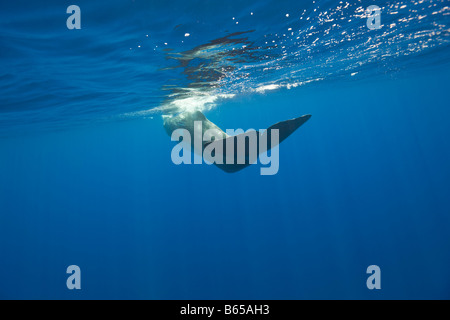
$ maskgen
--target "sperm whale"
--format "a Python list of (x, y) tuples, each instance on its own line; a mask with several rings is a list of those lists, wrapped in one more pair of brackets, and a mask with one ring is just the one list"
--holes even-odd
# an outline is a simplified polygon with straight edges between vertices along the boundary
[[(230, 136), (214, 123), (207, 119), (205, 115), (199, 111), (192, 112), (184, 112), (174, 115), (164, 117), (164, 128), (170, 137), (175, 130), (183, 130), (193, 137), (200, 134), (202, 138), (200, 143), (195, 144), (195, 139), (188, 139), (189, 146), (195, 153), (203, 156), (208, 161), (215, 164), (218, 168), (228, 173), (234, 173), (242, 170), (255, 162), (256, 158), (275, 147), (287, 138), (310, 119), (312, 115), (306, 115), (293, 119), (280, 122), (273, 125), (261, 132), (257, 131), (252, 131)], [(206, 154), (210, 157), (204, 155), (207, 149), (212, 152)], [(252, 150), (252, 145), (251, 141), (254, 141), (254, 147)], [(238, 146), (242, 146), (241, 150)]]

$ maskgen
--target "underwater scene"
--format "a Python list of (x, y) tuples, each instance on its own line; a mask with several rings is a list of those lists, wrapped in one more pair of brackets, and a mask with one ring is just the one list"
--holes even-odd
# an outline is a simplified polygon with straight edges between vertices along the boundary
[(19, 0), (0, 3), (0, 299), (298, 300), (331, 299), (450, 299), (450, 3), (446, 0), (228, 0), (109, 0), (39, 1)]

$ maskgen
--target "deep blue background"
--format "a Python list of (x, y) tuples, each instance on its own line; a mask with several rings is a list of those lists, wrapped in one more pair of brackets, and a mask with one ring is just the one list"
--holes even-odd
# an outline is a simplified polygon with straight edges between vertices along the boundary
[[(450, 132), (446, 84), (450, 80), (448, 70), (377, 82), (337, 84), (284, 91), (256, 97), (243, 97), (207, 114), (210, 118), (227, 127), (265, 127), (275, 120), (310, 112), (314, 118), (280, 146), (280, 173), (272, 177), (260, 176), (257, 166), (232, 176), (208, 166), (174, 166), (170, 160), (171, 146), (158, 120), (120, 122), (30, 137), (2, 140), (0, 146), (0, 192), (1, 298), (91, 298), (210, 299), (383, 298), (450, 298), (449, 224)], [(77, 263), (82, 269), (82, 292), (69, 292), (65, 286), (65, 267)], [(372, 292), (365, 287), (366, 269), (372, 263), (382, 268), (382, 291)]]
[[(80, 0), (83, 10), (82, 31), (70, 34), (65, 27), (65, 9), (70, 3), (48, 1), (48, 6), (21, 1), (1, 4), (0, 53), (0, 299), (373, 299), (450, 299), (450, 138), (448, 91), (450, 78), (447, 42), (421, 55), (365, 64), (356, 77), (337, 77), (337, 66), (321, 82), (259, 94), (244, 93), (205, 114), (222, 128), (265, 129), (273, 123), (310, 113), (313, 118), (280, 146), (280, 172), (274, 176), (260, 176), (258, 165), (231, 175), (209, 166), (174, 166), (170, 157), (173, 145), (163, 129), (161, 116), (121, 118), (117, 115), (159, 106), (162, 99), (161, 88), (173, 74), (159, 69), (166, 62), (164, 53), (149, 55), (157, 44), (183, 39), (186, 43), (174, 45), (179, 52), (224, 35), (227, 28), (221, 21), (233, 22), (228, 32), (239, 31), (230, 17), (237, 16), (245, 26), (244, 13), (266, 14), (256, 24), (263, 34), (286, 29), (285, 21), (278, 26), (267, 22), (272, 14), (297, 13), (310, 6), (309, 2), (278, 1), (280, 6), (264, 6), (266, 2), (239, 1), (235, 4), (201, 6), (198, 1), (166, 4), (119, 1), (90, 5)], [(82, 291), (68, 291), (66, 268), (72, 264), (82, 267)], [(382, 273), (380, 292), (366, 289), (367, 266), (380, 265)], [(147, 51), (137, 54), (137, 44), (144, 43), (146, 33), (151, 34)], [(347, 52), (334, 60), (346, 65)], [(384, 42), (379, 48), (388, 50), (392, 45)], [(184, 32), (192, 32), (191, 38), (184, 39)], [(157, 9), (174, 15), (162, 16)], [(167, 33), (180, 23), (184, 26)], [(418, 31), (425, 26), (413, 25)]]

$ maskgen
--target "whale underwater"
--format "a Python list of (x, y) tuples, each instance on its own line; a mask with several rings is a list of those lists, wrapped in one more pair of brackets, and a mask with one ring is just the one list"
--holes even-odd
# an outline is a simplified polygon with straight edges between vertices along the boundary
[[(163, 117), (163, 125), (168, 135), (172, 136), (175, 131), (181, 129), (189, 133), (191, 137), (195, 137), (195, 135), (200, 133), (202, 137), (206, 137), (206, 139), (202, 139), (201, 144), (195, 144), (195, 139), (188, 139), (189, 147), (197, 154), (204, 155), (205, 149), (213, 150), (213, 159), (205, 159), (227, 173), (233, 173), (238, 172), (248, 167), (256, 161), (251, 149), (250, 142), (252, 137), (256, 138), (255, 143), (255, 151), (254, 155), (259, 156), (275, 147), (286, 139), (311, 118), (310, 114), (277, 123), (262, 132), (256, 131), (248, 131), (244, 133), (233, 135), (229, 135), (211, 121), (200, 111), (193, 112), (183, 112), (175, 115)], [(239, 141), (245, 141), (243, 148), (238, 150)], [(261, 147), (261, 139), (265, 139), (264, 147)], [(244, 159), (238, 157), (240, 151), (244, 155)], [(274, 132), (276, 132), (277, 139), (273, 139)], [(221, 161), (215, 161), (219, 158)]]

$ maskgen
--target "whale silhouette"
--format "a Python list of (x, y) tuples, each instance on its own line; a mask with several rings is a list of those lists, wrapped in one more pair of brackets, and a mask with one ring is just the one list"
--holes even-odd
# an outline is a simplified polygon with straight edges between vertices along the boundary
[[(245, 162), (238, 161), (238, 142), (243, 140), (248, 142), (251, 138), (252, 132), (248, 132), (232, 136), (227, 135), (224, 131), (215, 124), (206, 118), (206, 116), (200, 111), (183, 112), (176, 115), (164, 117), (164, 128), (170, 137), (176, 129), (186, 129), (194, 138), (196, 130), (201, 132), (202, 136), (206, 136), (210, 140), (208, 136), (214, 136), (216, 140), (210, 141), (203, 141), (198, 150), (195, 149), (194, 140), (191, 138), (191, 148), (197, 154), (202, 155), (206, 147), (215, 150), (221, 150), (222, 154), (214, 154), (214, 157), (223, 157), (222, 163), (213, 162), (208, 159), (204, 159), (214, 163), (220, 169), (228, 173), (235, 173), (247, 167), (255, 162), (255, 158), (251, 156), (250, 143), (245, 143)], [(253, 131), (253, 138), (256, 136), (256, 152), (257, 156), (273, 148), (287, 138), (311, 118), (311, 115), (304, 115), (300, 117), (276, 123), (263, 132)], [(272, 145), (272, 130), (278, 130), (278, 141)], [(266, 148), (260, 148), (260, 139), (266, 139)], [(232, 160), (226, 151), (231, 145), (235, 152), (231, 152)]]

